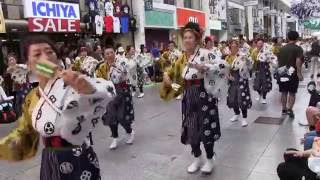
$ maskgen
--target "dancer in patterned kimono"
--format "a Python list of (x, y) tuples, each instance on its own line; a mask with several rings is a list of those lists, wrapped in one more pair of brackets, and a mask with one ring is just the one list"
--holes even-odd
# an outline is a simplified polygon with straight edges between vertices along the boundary
[(267, 49), (264, 44), (264, 40), (262, 39), (258, 39), (257, 42), (257, 48), (253, 51), (252, 56), (256, 56), (257, 57), (252, 57), (257, 60), (257, 64), (256, 69), (254, 82), (253, 89), (258, 92), (259, 96), (257, 99), (261, 104), (265, 104), (267, 103), (266, 99), (267, 93), (271, 91), (272, 89), (272, 75), (270, 70), (271, 66), (275, 67), (277, 64), (277, 56), (275, 56), (272, 52), (272, 50)]
[(214, 42), (212, 41), (211, 37), (206, 37), (205, 40), (205, 45), (206, 49), (208, 49), (209, 50), (211, 55), (213, 55), (213, 57), (211, 58), (216, 59), (220, 59), (222, 58), (222, 54), (220, 50), (220, 48), (214, 46)]
[[(210, 70), (210, 63), (208, 50), (199, 47), (201, 43), (202, 34), (198, 24), (189, 22), (183, 29), (183, 44), (185, 48), (185, 51), (171, 67), (164, 74), (164, 80), (160, 92), (161, 98), (168, 100), (173, 98), (183, 92), (182, 109), (182, 127), (181, 142), (186, 145), (190, 144), (195, 159), (191, 165), (187, 168), (188, 173), (194, 173), (200, 169), (201, 163), (201, 155), (202, 153), (200, 147), (201, 141), (205, 149), (207, 160), (203, 167), (201, 168), (201, 172), (206, 174), (212, 172), (214, 160), (214, 143), (221, 137), (217, 99), (206, 90), (204, 80), (205, 76)], [(209, 79), (209, 84), (214, 85), (213, 84)], [(223, 65), (218, 67), (224, 67)]]
[[(0, 140), (0, 159), (14, 161), (19, 161), (31, 158), (35, 156), (37, 151), (40, 139), (45, 147), (42, 152), (41, 168), (40, 173), (40, 180), (101, 180), (98, 158), (87, 140), (92, 129), (98, 125), (100, 119), (105, 111), (106, 105), (115, 95), (115, 89), (112, 82), (101, 79), (94, 79), (81, 75), (77, 72), (69, 70), (59, 70), (49, 76), (44, 71), (40, 72), (38, 67), (54, 71), (55, 67), (59, 66), (59, 61), (57, 57), (57, 52), (53, 43), (45, 37), (37, 35), (29, 37), (24, 41), (24, 55), (27, 59), (30, 70), (37, 75), (39, 82), (39, 86), (31, 91), (27, 96), (23, 108), (23, 113), (18, 122), (18, 127), (12, 131), (9, 135)], [(47, 65), (42, 67), (39, 63), (46, 59)]]
[(160, 60), (161, 68), (163, 72), (175, 62), (181, 54), (181, 53), (176, 47), (175, 43), (172, 41), (171, 40), (168, 44), (168, 50), (167, 50), (163, 53), (162, 54)]
[(31, 86), (29, 83), (28, 76), (28, 72), (27, 65), (23, 64), (17, 64), (17, 60), (15, 55), (13, 54), (9, 54), (8, 57), (8, 63), (7, 61), (8, 67), (5, 73), (10, 76), (13, 83), (12, 86), (12, 90), (15, 98), (14, 103), (14, 107), (17, 115), (20, 116), (22, 113), (22, 105), (26, 96), (29, 92), (31, 88)]
[(248, 81), (250, 69), (252, 68), (252, 62), (250, 57), (241, 53), (239, 50), (239, 46), (237, 41), (233, 40), (230, 44), (230, 48), (231, 54), (226, 57), (227, 62), (231, 64), (231, 71), (229, 77), (229, 86), (227, 100), (227, 104), (229, 108), (233, 108), (235, 115), (229, 120), (234, 122), (239, 120), (240, 112), (241, 110), (243, 119), (242, 117), (241, 123), (242, 127), (246, 127), (248, 125), (247, 120), (247, 111), (251, 108), (252, 104), (250, 93), (249, 80)]
[[(151, 79), (153, 74), (153, 64), (154, 66), (152, 59), (151, 54), (147, 48), (143, 45), (141, 45), (140, 50), (140, 55), (139, 53), (138, 58), (140, 66), (144, 68), (145, 78), (145, 82), (146, 84), (150, 84), (151, 83)], [(143, 93), (143, 96), (141, 95), (140, 94), (141, 98), (145, 95)]]
[(75, 62), (72, 67), (72, 70), (80, 72), (83, 74), (87, 75), (91, 77), (95, 76), (94, 75), (94, 71), (99, 63), (99, 61), (90, 56), (88, 56), (88, 51), (86, 47), (81, 47), (80, 50), (80, 55), (76, 58)]
[[(159, 63), (160, 61), (162, 72), (165, 72), (167, 68), (171, 66), (178, 58), (180, 55), (181, 57), (181, 52), (177, 49), (176, 48), (176, 44), (172, 41), (170, 41), (168, 45), (168, 50), (163, 53), (162, 53)], [(180, 100), (182, 99), (182, 95), (181, 94), (175, 98), (177, 99), (175, 100)]]
[(99, 65), (96, 70), (96, 77), (103, 78), (112, 81), (115, 85), (116, 90), (117, 94), (116, 98), (108, 104), (106, 113), (103, 117), (104, 124), (109, 126), (111, 130), (113, 139), (111, 144), (109, 148), (112, 150), (118, 148), (118, 125), (120, 124), (125, 130), (127, 134), (127, 139), (126, 144), (133, 144), (135, 134), (132, 128), (132, 123), (134, 120), (134, 113), (133, 102), (131, 94), (130, 85), (126, 82), (128, 82), (128, 70), (129, 68), (127, 63), (128, 61), (124, 58), (116, 59), (115, 54), (114, 48), (109, 46), (105, 48), (104, 54), (104, 58), (105, 62)]
[(128, 71), (129, 79), (129, 84), (131, 85), (132, 91), (132, 96), (134, 97), (136, 94), (137, 87), (139, 88), (139, 92), (140, 91), (138, 96), (141, 97), (141, 94), (143, 94), (143, 87), (144, 83), (143, 74), (143, 69), (139, 64), (139, 60), (134, 47), (130, 45), (130, 46), (127, 47), (127, 55), (126, 53)]

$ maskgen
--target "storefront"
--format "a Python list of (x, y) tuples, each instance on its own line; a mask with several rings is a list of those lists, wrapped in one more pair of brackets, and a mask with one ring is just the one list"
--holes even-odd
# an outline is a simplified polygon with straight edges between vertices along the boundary
[[(188, 22), (192, 22), (200, 24), (199, 25), (203, 30), (206, 29), (206, 13), (205, 13), (201, 11), (185, 8), (177, 8), (177, 25), (178, 29), (176, 32), (176, 36), (178, 40), (178, 44), (181, 45), (182, 43), (182, 39), (180, 35), (181, 33), (180, 29), (185, 26)], [(181, 46), (180, 48), (182, 48)]]
[(174, 30), (176, 26), (175, 19), (175, 6), (171, 5), (167, 5), (163, 4), (153, 3), (153, 9), (151, 10), (146, 10), (145, 13), (145, 35), (146, 47), (151, 48), (153, 43), (157, 44), (159, 48), (166, 48), (166, 46), (171, 39), (172, 41), (171, 34), (173, 30)]

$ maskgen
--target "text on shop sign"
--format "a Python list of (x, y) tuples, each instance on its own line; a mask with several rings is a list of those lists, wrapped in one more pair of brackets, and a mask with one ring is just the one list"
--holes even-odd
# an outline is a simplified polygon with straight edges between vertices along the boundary
[(25, 0), (24, 8), (25, 12), (25, 17), (35, 17), (44, 18), (65, 19), (75, 19), (79, 20), (80, 19), (79, 6), (78, 4), (59, 2), (50, 1), (32, 0)]
[(32, 3), (33, 11), (33, 15), (35, 16), (39, 15), (38, 14), (42, 16), (46, 16), (51, 17), (49, 16), (57, 17), (61, 17), (61, 14), (63, 17), (72, 18), (76, 18), (76, 16), (75, 9), (71, 6), (59, 4), (51, 4), (51, 5), (47, 3), (38, 3), (38, 4), (35, 2)]
[(60, 19), (42, 18), (29, 18), (28, 20), (28, 24), (29, 32), (74, 32), (80, 32), (80, 22), (79, 20), (65, 19)]

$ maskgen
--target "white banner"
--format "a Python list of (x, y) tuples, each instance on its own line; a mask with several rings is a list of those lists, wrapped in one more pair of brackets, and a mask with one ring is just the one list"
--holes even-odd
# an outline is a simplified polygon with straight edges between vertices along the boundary
[(227, 19), (226, 10), (226, 0), (209, 0), (209, 4), (210, 14), (211, 19), (216, 19), (225, 20)]
[(79, 4), (72, 3), (58, 2), (53, 1), (33, 0), (24, 0), (24, 14), (25, 18), (35, 17), (40, 18), (64, 19), (69, 19), (80, 20), (80, 17)]

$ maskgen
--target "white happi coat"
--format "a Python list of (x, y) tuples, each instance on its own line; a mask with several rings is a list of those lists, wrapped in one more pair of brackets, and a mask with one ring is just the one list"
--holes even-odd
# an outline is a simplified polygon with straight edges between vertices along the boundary
[(61, 79), (50, 80), (42, 91), (39, 87), (39, 91), (41, 96), (35, 107), (32, 111), (32, 124), (35, 130), (43, 137), (59, 136), (74, 145), (81, 145), (85, 142), (86, 138), (95, 126), (96, 127), (105, 111), (108, 103), (116, 94), (113, 83), (100, 78), (92, 78), (86, 77), (86, 79), (95, 89), (94, 94), (85, 95), (77, 93), (73, 88), (65, 84), (63, 80)]

